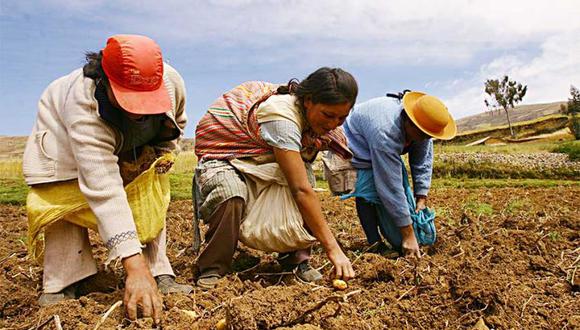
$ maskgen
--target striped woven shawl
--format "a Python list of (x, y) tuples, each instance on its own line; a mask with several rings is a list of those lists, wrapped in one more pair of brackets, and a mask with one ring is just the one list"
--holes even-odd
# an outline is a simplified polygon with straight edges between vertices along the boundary
[[(275, 93), (278, 85), (257, 81), (248, 81), (225, 93), (213, 103), (198, 124), (196, 129), (195, 152), (199, 160), (218, 159), (225, 160), (238, 158), (249, 157), (272, 153), (273, 149), (261, 138), (255, 111), (259, 104)], [(344, 158), (351, 158), (352, 154), (346, 146), (346, 139), (341, 127), (319, 137), (310, 130), (303, 132), (302, 143), (303, 149), (301, 153), (306, 160), (311, 161), (318, 151), (325, 150), (330, 148), (334, 150)]]

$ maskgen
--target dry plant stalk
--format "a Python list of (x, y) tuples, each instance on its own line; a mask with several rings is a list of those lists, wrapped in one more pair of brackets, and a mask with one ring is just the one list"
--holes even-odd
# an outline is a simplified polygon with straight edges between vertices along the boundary
[(284, 324), (279, 326), (280, 327), (292, 326), (297, 324), (303, 321), (305, 317), (315, 311), (320, 309), (327, 303), (333, 301), (339, 303), (339, 309), (340, 307), (340, 303), (346, 303), (349, 297), (359, 293), (363, 290), (356, 290), (343, 295), (334, 295), (327, 297), (309, 309), (304, 312), (299, 316), (293, 320)]
[(62, 327), (60, 320), (60, 317), (58, 315), (54, 315), (54, 320), (55, 326), (57, 330), (63, 330)]
[(94, 330), (97, 330), (106, 320), (113, 311), (122, 304), (122, 301), (120, 300), (115, 303), (107, 310), (103, 316), (97, 323), (95, 326)]

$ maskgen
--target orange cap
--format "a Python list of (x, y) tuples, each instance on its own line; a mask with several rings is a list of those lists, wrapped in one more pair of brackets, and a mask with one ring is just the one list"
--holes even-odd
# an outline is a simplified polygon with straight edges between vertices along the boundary
[(164, 113), (170, 110), (172, 106), (169, 94), (164, 84), (163, 75), (163, 61), (160, 47), (150, 38), (138, 35), (116, 35), (109, 38), (106, 46), (103, 50), (102, 67), (108, 79), (115, 98), (123, 110), (134, 114), (147, 115)]

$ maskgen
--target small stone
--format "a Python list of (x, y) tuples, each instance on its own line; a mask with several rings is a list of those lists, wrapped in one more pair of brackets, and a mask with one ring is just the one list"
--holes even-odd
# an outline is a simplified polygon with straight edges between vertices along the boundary
[(221, 318), (216, 324), (216, 329), (219, 330), (223, 330), (227, 329), (227, 322), (225, 318)]
[(480, 318), (477, 323), (476, 323), (472, 329), (473, 330), (490, 330), (485, 323), (483, 319), (484, 318)]

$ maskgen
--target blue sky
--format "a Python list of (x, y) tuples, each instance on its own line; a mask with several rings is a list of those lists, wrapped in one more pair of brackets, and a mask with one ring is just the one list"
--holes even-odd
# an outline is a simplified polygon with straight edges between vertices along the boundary
[(145, 34), (156, 40), (162, 49), (165, 59), (180, 72), (186, 82), (189, 123), (185, 136), (192, 137), (197, 121), (211, 102), (223, 92), (246, 80), (285, 82), (292, 78), (302, 78), (321, 66), (339, 66), (356, 76), (360, 88), (359, 102), (406, 88), (424, 91), (440, 97), (456, 118), (484, 111), (483, 81), (507, 74), (529, 86), (523, 103), (562, 101), (568, 97), (570, 84), (580, 88), (580, 4), (577, 0), (545, 1), (462, 0), (452, 1), (344, 1), (334, 0), (305, 1), (299, 0), (275, 1), (233, 0), (181, 1), (118, 0), (114, 1), (37, 0), (0, 0), (0, 91), (3, 101), (0, 107), (0, 135), (28, 135), (36, 115), (36, 104), (41, 93), (51, 81), (83, 65), (85, 51), (101, 50), (109, 36), (122, 33)]

